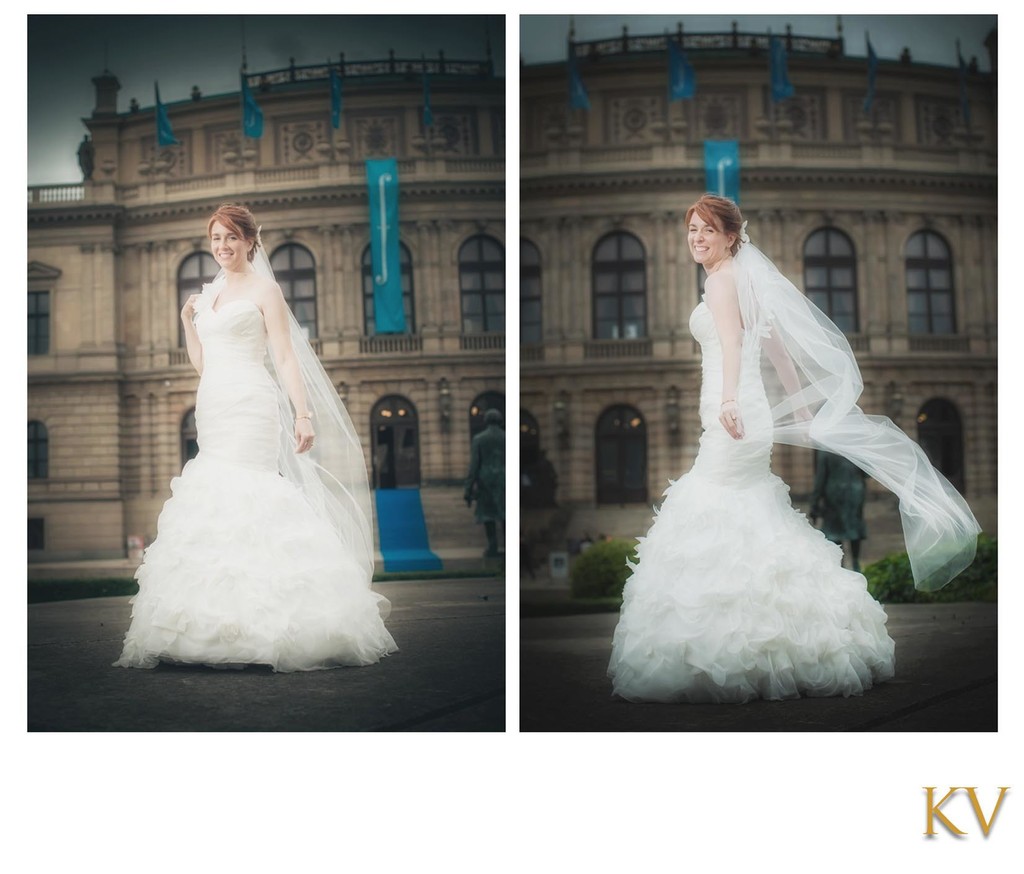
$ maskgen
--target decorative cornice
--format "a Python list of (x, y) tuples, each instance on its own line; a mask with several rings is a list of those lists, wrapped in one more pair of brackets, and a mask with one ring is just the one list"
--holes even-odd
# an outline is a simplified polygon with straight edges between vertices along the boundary
[[(973, 175), (892, 171), (874, 168), (868, 170), (801, 167), (797, 168), (759, 169), (744, 170), (741, 175), (741, 188), (752, 186), (798, 186), (863, 189), (869, 187), (889, 191), (893, 189), (940, 189), (994, 195), (997, 187), (996, 174)], [(521, 177), (521, 194), (544, 199), (554, 194), (571, 194), (586, 191), (613, 190), (683, 190), (697, 188), (703, 189), (705, 178), (703, 168), (677, 170), (666, 168), (650, 170), (551, 176)]]
[[(221, 193), (175, 203), (158, 203), (137, 206), (99, 205), (92, 207), (75, 206), (29, 210), (29, 228), (59, 225), (76, 225), (102, 222), (109, 222), (118, 226), (131, 226), (154, 221), (180, 218), (209, 217), (223, 201), (225, 195)], [(369, 202), (365, 184), (261, 193), (244, 193), (236, 195), (255, 210), (314, 205), (328, 206), (341, 205), (361, 205)], [(505, 184), (503, 179), (494, 181), (448, 181), (403, 183), (402, 195), (407, 201), (418, 202), (482, 199), (504, 203)]]

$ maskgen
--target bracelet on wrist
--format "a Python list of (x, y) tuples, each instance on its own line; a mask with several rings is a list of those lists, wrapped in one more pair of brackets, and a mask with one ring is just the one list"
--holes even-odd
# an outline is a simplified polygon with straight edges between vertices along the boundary
[(729, 399), (724, 401), (723, 401), (720, 406), (723, 406), (729, 403), (736, 403), (736, 399)]
[(298, 415), (294, 418), (297, 420), (302, 419), (306, 419), (311, 420), (311, 415), (307, 413), (308, 414)]

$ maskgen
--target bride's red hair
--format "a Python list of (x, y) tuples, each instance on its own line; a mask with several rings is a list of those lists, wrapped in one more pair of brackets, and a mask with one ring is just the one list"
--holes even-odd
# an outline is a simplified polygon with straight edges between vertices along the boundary
[(686, 211), (685, 223), (688, 227), (694, 212), (703, 220), (723, 233), (735, 235), (736, 239), (729, 250), (734, 256), (738, 251), (740, 244), (739, 236), (742, 228), (743, 218), (738, 206), (731, 199), (711, 194), (704, 194)]
[[(213, 213), (208, 223), (208, 237), (211, 237), (213, 224), (219, 222), (231, 232), (235, 234), (248, 243), (256, 243), (258, 236), (258, 228), (254, 216), (248, 208), (235, 204), (228, 203), (222, 205)], [(256, 246), (252, 245), (247, 254), (248, 261), (252, 262), (255, 256)]]

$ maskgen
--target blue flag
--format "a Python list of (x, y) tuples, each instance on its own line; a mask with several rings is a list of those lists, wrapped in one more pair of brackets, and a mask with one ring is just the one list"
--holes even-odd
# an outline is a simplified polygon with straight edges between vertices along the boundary
[(773, 102), (778, 102), (793, 96), (795, 90), (788, 77), (786, 51), (782, 40), (772, 35), (770, 39), (770, 64), (771, 98)]
[(971, 123), (970, 116), (970, 109), (968, 100), (967, 79), (967, 69), (960, 51), (959, 41), (957, 41), (957, 49), (959, 68), (960, 101), (961, 115), (965, 127), (969, 128)]
[(706, 182), (706, 191), (717, 194), (739, 203), (740, 160), (738, 140), (705, 140), (704, 147)]
[(423, 78), (423, 124), (425, 128), (433, 127), (433, 117), (430, 99), (430, 95), (429, 74), (427, 73), (425, 61), (424, 63)]
[(568, 61), (569, 93), (569, 104), (572, 109), (579, 109), (590, 110), (590, 103), (587, 91), (579, 75), (571, 43), (570, 42)]
[(341, 77), (338, 71), (333, 66), (330, 70), (330, 92), (331, 122), (333, 129), (338, 129), (340, 125), (342, 101), (342, 84)]
[(688, 61), (682, 48), (675, 40), (669, 39), (668, 44), (669, 66), (669, 102), (693, 98), (695, 94), (695, 74), (692, 66)]
[(373, 279), (375, 329), (377, 333), (402, 333), (406, 330), (399, 251), (398, 182), (397, 162), (395, 158), (367, 160), (366, 167), (369, 196), (371, 240), (371, 263)]
[(261, 138), (263, 131), (263, 114), (256, 101), (248, 85), (246, 77), (243, 73), (241, 79), (241, 87), (243, 103), (243, 131), (246, 136), (252, 138)]
[(867, 69), (868, 83), (866, 95), (863, 102), (863, 109), (864, 113), (869, 113), (871, 109), (875, 95), (875, 83), (878, 64), (878, 59), (868, 38), (866, 36), (868, 65)]
[(157, 137), (158, 146), (163, 147), (180, 144), (173, 133), (166, 108), (162, 103), (160, 99), (158, 84), (155, 81), (154, 85), (155, 89)]

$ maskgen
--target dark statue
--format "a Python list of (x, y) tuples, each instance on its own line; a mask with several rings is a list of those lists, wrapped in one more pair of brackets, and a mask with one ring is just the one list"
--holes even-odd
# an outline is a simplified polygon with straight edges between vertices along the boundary
[(476, 501), (475, 518), (484, 524), (488, 543), (486, 557), (495, 557), (499, 555), (497, 528), (498, 522), (504, 523), (505, 483), (505, 432), (501, 427), (502, 415), (497, 409), (488, 409), (484, 417), (486, 428), (474, 437), (471, 444), (471, 462), (465, 485), (464, 497), (468, 506)]
[(88, 135), (85, 135), (77, 151), (78, 161), (83, 174), (83, 180), (91, 180), (94, 169), (95, 148)]
[(811, 516), (815, 521), (820, 515), (823, 519), (821, 530), (828, 540), (841, 545), (843, 541), (849, 541), (851, 546), (852, 569), (860, 572), (859, 558), (861, 541), (867, 537), (866, 527), (863, 515), (866, 474), (846, 458), (819, 450), (817, 454), (815, 481), (811, 499)]

